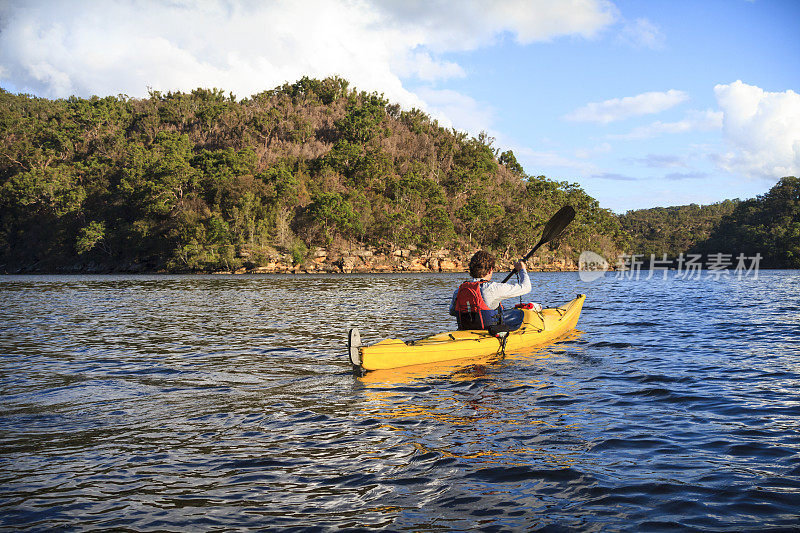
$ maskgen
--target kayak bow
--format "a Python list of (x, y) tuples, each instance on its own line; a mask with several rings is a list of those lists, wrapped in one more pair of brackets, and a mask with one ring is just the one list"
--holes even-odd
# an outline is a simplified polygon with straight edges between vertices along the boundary
[(502, 350), (513, 351), (553, 341), (575, 328), (585, 299), (585, 295), (578, 295), (575, 299), (559, 307), (544, 309), (540, 312), (530, 309), (523, 309), (523, 323), (517, 330), (495, 336), (484, 330), (460, 330), (437, 334), (420, 340), (406, 342), (399, 339), (386, 339), (370, 346), (361, 346), (359, 331), (351, 329), (349, 343), (350, 359), (355, 368), (366, 371), (395, 368), (494, 354)]

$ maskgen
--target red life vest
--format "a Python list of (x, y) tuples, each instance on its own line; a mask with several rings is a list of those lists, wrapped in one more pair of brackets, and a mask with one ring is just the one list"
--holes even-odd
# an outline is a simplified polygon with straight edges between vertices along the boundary
[(461, 284), (456, 295), (455, 308), (457, 315), (458, 327), (463, 330), (470, 329), (485, 329), (495, 321), (498, 312), (488, 307), (482, 296), (480, 288), (481, 284), (486, 283), (488, 280), (479, 280), (477, 281), (466, 281)]
[(480, 285), (488, 281), (482, 279), (477, 281), (464, 281), (459, 287), (456, 298), (455, 307), (456, 311), (461, 312), (469, 312), (477, 310), (487, 310), (491, 309), (486, 304), (482, 296)]

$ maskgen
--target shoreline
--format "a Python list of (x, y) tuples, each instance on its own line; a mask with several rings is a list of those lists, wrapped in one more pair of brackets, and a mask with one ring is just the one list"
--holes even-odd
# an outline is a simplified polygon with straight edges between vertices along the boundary
[[(289, 254), (275, 251), (268, 256), (255, 259), (248, 249), (239, 250), (227, 268), (189, 269), (167, 268), (162, 264), (150, 262), (113, 264), (91, 261), (65, 265), (40, 267), (38, 263), (21, 267), (8, 268), (0, 264), (0, 272), (6, 274), (223, 274), (235, 275), (248, 274), (353, 274), (384, 273), (462, 273), (468, 270), (469, 259), (474, 251), (463, 252), (444, 249), (420, 251), (414, 248), (394, 249), (363, 248), (344, 250), (333, 250), (317, 247), (312, 249), (302, 261), (298, 262)], [(534, 256), (527, 263), (528, 270), (545, 272), (578, 271), (578, 266), (575, 261), (555, 256)], [(500, 257), (497, 261), (497, 271), (513, 270), (514, 259)]]
[[(169, 268), (161, 261), (111, 263), (91, 261), (68, 263), (44, 260), (30, 265), (20, 266), (0, 265), (0, 275), (89, 275), (93, 274), (194, 275), (340, 274), (433, 273), (466, 273), (473, 251), (441, 249), (437, 250), (358, 248), (331, 250), (317, 247), (310, 250), (302, 261), (296, 262), (292, 255), (272, 249), (268, 254), (258, 254), (247, 249), (239, 249), (226, 265), (215, 265), (211, 268)], [(580, 272), (577, 260), (543, 253), (530, 258), (526, 263), (528, 272)], [(517, 258), (498, 257), (495, 272), (511, 272)], [(785, 268), (763, 265), (758, 265), (759, 270), (784, 270)], [(651, 270), (649, 263), (643, 263), (636, 269), (644, 272)], [(616, 272), (618, 265), (610, 261), (607, 270)], [(708, 270), (734, 270), (732, 262), (727, 268), (716, 268)], [(667, 269), (676, 271), (675, 262), (671, 261)], [(707, 270), (703, 264), (698, 270)]]
[[(134, 270), (101, 268), (81, 269), (28, 270), (22, 269), (14, 271), (0, 271), (0, 275), (6, 276), (45, 275), (112, 275), (117, 274), (140, 275), (231, 275), (235, 276), (246, 275), (266, 276), (271, 275), (351, 275), (374, 274), (428, 274), (467, 273), (467, 269), (429, 270), (385, 269), (373, 270), (361, 268), (350, 271), (332, 270), (308, 270), (300, 268), (265, 270), (262, 266), (251, 269), (242, 268), (235, 270), (158, 270), (138, 269)], [(526, 268), (529, 273), (558, 272), (578, 272), (578, 268)], [(496, 272), (510, 272), (513, 267), (506, 269), (501, 269)]]
[[(198, 275), (221, 276), (253, 276), (290, 275), (294, 276), (313, 275), (325, 276), (330, 275), (399, 274), (438, 274), (459, 273), (466, 274), (468, 270), (443, 270), (439, 271), (427, 270), (369, 270), (361, 269), (348, 272), (336, 271), (293, 269), (286, 270), (264, 271), (257, 268), (253, 269), (193, 271), (147, 270), (96, 269), (84, 270), (33, 270), (9, 272), (0, 270), (0, 276), (72, 276), (95, 275), (168, 275), (185, 276)], [(528, 273), (581, 272), (578, 268), (527, 268)], [(798, 268), (762, 267), (758, 270), (771, 271), (800, 271)], [(498, 273), (508, 273), (514, 268), (510, 267), (497, 270)], [(700, 272), (713, 272), (716, 270), (701, 268)], [(606, 272), (618, 272), (613, 268), (609, 268)], [(649, 269), (641, 269), (641, 272), (649, 272)], [(725, 269), (726, 273), (734, 269)], [(672, 267), (669, 271), (676, 271)]]

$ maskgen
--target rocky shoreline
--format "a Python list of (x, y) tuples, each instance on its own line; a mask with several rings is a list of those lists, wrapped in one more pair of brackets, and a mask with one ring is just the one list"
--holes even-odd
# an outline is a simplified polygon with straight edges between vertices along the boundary
[[(226, 270), (211, 272), (217, 274), (334, 273), (388, 273), (409, 272), (413, 273), (436, 272), (466, 272), (470, 255), (443, 249), (434, 251), (420, 251), (413, 248), (385, 250), (367, 248), (343, 251), (331, 251), (319, 247), (311, 250), (307, 259), (299, 264), (293, 264), (291, 257), (286, 255), (278, 257), (264, 265), (243, 266), (234, 270)], [(530, 271), (577, 271), (577, 265), (574, 261), (553, 257), (546, 258), (534, 257), (527, 263)], [(499, 258), (498, 263), (498, 270), (512, 270), (514, 260)]]
[[(58, 267), (46, 267), (38, 264), (21, 268), (5, 269), (0, 264), (0, 273), (13, 274), (104, 274), (117, 273), (160, 274), (170, 273), (217, 274), (319, 274), (384, 273), (455, 273), (467, 271), (469, 259), (474, 251), (432, 250), (419, 250), (415, 248), (391, 249), (370, 248), (334, 249), (317, 247), (310, 249), (304, 260), (297, 263), (291, 254), (275, 251), (266, 258), (254, 259), (250, 251), (243, 249), (237, 252), (235, 268), (206, 270), (184, 270), (166, 269), (158, 265), (141, 263), (113, 264), (98, 263), (93, 261)], [(546, 272), (577, 271), (578, 267), (575, 261), (552, 255), (533, 256), (527, 263), (528, 270)], [(499, 257), (496, 271), (510, 271), (517, 258), (507, 258)]]

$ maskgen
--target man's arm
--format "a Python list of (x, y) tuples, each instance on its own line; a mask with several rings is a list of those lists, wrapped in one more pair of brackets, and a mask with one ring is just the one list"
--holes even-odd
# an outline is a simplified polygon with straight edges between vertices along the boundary
[(531, 284), (529, 276), (523, 265), (518, 271), (521, 279), (519, 283), (495, 283), (487, 284), (482, 287), (482, 293), (488, 307), (493, 308), (497, 308), (503, 300), (527, 294), (531, 291)]
[(517, 283), (507, 283), (499, 284), (499, 290), (502, 295), (502, 299), (511, 298), (527, 294), (532, 290), (530, 278), (525, 268), (523, 266), (518, 272), (519, 277), (522, 279)]

